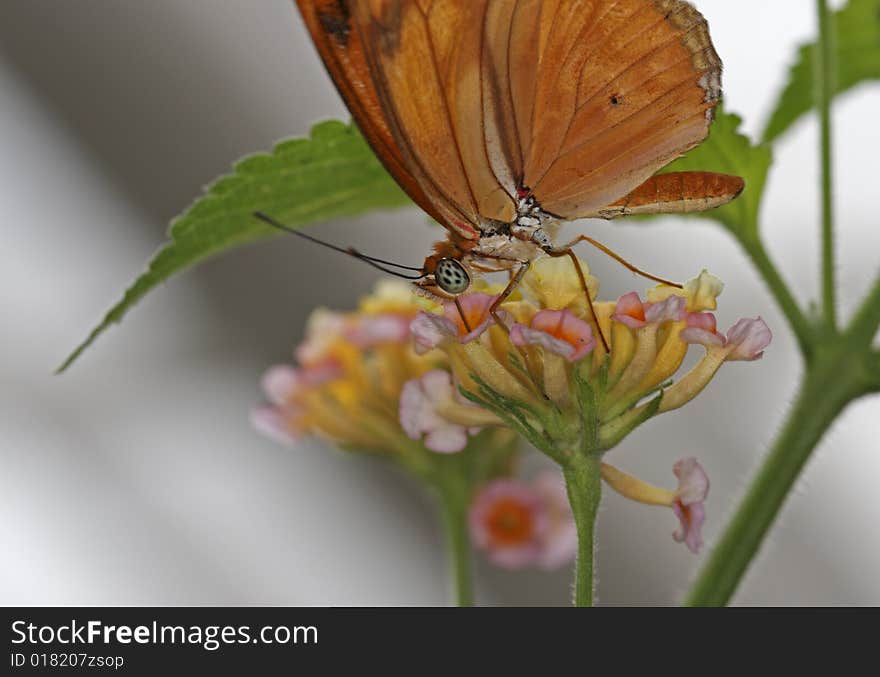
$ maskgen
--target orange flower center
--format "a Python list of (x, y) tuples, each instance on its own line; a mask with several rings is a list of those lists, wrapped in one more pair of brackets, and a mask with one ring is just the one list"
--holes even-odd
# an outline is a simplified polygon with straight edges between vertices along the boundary
[(533, 534), (533, 518), (530, 509), (517, 500), (509, 498), (502, 498), (493, 505), (487, 516), (487, 522), (488, 530), (493, 542), (497, 545), (507, 546), (518, 545), (529, 541)]
[(639, 304), (634, 304), (625, 310), (623, 314), (627, 315), (641, 322), (646, 322), (646, 317), (643, 305)]
[(584, 340), (583, 336), (579, 334), (576, 328), (565, 322), (566, 318), (564, 314), (560, 314), (559, 318), (555, 326), (549, 327), (543, 330), (555, 338), (563, 341), (577, 348)]
[(465, 336), (478, 327), (485, 321), (487, 314), (486, 309), (469, 307), (462, 307), (463, 315), (460, 311), (455, 314), (454, 319), (459, 336)]

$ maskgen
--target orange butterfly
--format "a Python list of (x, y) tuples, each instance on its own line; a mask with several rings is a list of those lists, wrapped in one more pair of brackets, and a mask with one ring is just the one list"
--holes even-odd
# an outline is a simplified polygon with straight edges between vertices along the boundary
[(368, 142), (398, 183), (419, 206), (448, 230), (448, 236), (426, 260), (416, 284), (433, 295), (454, 299), (469, 289), (473, 275), (508, 270), (511, 279), (492, 311), (510, 294), (537, 255), (570, 256), (584, 281), (571, 246), (587, 241), (639, 273), (656, 281), (586, 235), (566, 244), (553, 243), (559, 221), (590, 217), (610, 219), (625, 215), (700, 211), (720, 206), (737, 197), (745, 185), (740, 177), (703, 172), (655, 173), (706, 138), (721, 91), (721, 61), (713, 48), (704, 17), (684, 0), (296, 0), (327, 69)]

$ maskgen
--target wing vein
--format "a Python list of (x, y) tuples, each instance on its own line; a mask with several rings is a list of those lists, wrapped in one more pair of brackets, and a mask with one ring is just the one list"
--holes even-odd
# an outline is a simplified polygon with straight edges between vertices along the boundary
[[(670, 39), (665, 41), (657, 46), (634, 61), (608, 81), (606, 84), (610, 85), (616, 81), (621, 77), (632, 71), (636, 67), (641, 65), (649, 58), (655, 55), (659, 51), (680, 40), (681, 36), (673, 35)], [(652, 30), (666, 20), (661, 18), (658, 22), (636, 34), (631, 40), (621, 46), (621, 50), (629, 46), (647, 32)], [(592, 95), (576, 108), (575, 112), (575, 116), (587, 105), (593, 102), (597, 96), (601, 93), (601, 88)], [(656, 77), (669, 69), (665, 69), (649, 76), (651, 78)], [(683, 60), (676, 62), (673, 66), (680, 64)], [(580, 83), (579, 81), (578, 96), (580, 93)], [(685, 58), (691, 58), (689, 54)]]
[[(615, 0), (612, 4), (606, 8), (602, 14), (583, 27), (579, 32), (574, 42), (566, 54), (565, 58), (561, 61), (554, 82), (554, 87), (558, 84), (561, 74), (565, 68), (577, 46), (582, 40), (586, 40), (592, 32), (611, 12), (616, 7), (620, 4), (620, 0)], [(559, 137), (560, 146), (558, 150), (561, 150), (573, 124), (577, 111), (576, 109), (569, 118), (565, 133)], [(554, 160), (545, 170), (538, 179), (534, 182), (535, 186), (539, 185), (550, 171), (556, 160)], [(644, 9), (644, 7), (640, 7), (626, 18), (630, 19)], [(589, 55), (585, 57), (581, 75), (589, 59)], [(578, 88), (579, 90), (580, 78), (579, 80)]]
[[(651, 144), (656, 137), (666, 135), (669, 130), (661, 129), (657, 129), (654, 133), (635, 144), (628, 146), (625, 151), (607, 160), (593, 168), (588, 172), (578, 178), (581, 180), (594, 174), (613, 162), (632, 154), (644, 146)], [(577, 191), (570, 193), (561, 193), (554, 199), (566, 199), (571, 197), (577, 193)], [(695, 118), (704, 116), (702, 112), (700, 112), (682, 120), (682, 123), (687, 122)], [(674, 104), (671, 104), (666, 110)]]
[[(673, 63), (661, 70), (651, 74), (647, 79), (638, 84), (639, 87), (679, 66), (684, 62), (690, 60), (690, 55), (686, 55), (685, 57)], [(597, 92), (585, 101), (583, 105), (579, 107), (578, 112), (594, 101), (602, 92)], [(629, 118), (624, 118), (615, 124), (615, 126), (624, 122)], [(617, 77), (610, 81), (609, 80), (609, 85), (618, 79)], [(675, 84), (675, 87), (679, 86), (685, 79)], [(621, 72), (621, 77), (627, 73)]]
[[(475, 225), (473, 218), (465, 214), (461, 207), (432, 177), (414, 150), (414, 145), (406, 131), (399, 123), (399, 113), (393, 99), (388, 93), (390, 89), (383, 70), (378, 64), (370, 42), (363, 33), (362, 26), (358, 23), (357, 28), (364, 47), (364, 53), (371, 62), (371, 70), (379, 79), (382, 86), (376, 87), (377, 94), (388, 112), (387, 121), (401, 144), (401, 151), (405, 148), (409, 161), (421, 172), (421, 178), (416, 180), (425, 182), (432, 188), (435, 194), (443, 198), (444, 207), (457, 215), (463, 223), (469, 223)], [(443, 214), (443, 220), (449, 225), (455, 227), (454, 223), (449, 223), (449, 215)], [(437, 201), (428, 197), (435, 205)]]
[[(556, 157), (550, 165), (536, 186), (541, 183), (558, 163), (597, 139), (615, 130), (620, 126), (645, 110), (651, 107), (664, 97), (685, 85), (689, 83), (689, 79), (684, 79), (677, 82), (667, 90), (664, 91), (639, 109), (605, 129), (597, 136), (590, 137), (577, 145)], [(679, 102), (674, 101), (656, 112), (663, 112), (679, 104)], [(667, 134), (669, 130), (660, 130)], [(704, 114), (701, 109), (700, 114)]]
[[(533, 145), (535, 128), (535, 115), (537, 108), (536, 102), (533, 102), (530, 114), (530, 129), (533, 137), (530, 141), (530, 147)], [(543, 53), (537, 53), (538, 63), (536, 67), (536, 83), (535, 88), (537, 92), (537, 84), (541, 79), (541, 75), (543, 68)], [(552, 35), (556, 28), (557, 21), (559, 16), (561, 3), (558, 3), (555, 8), (551, 25), (549, 32)], [(539, 25), (543, 16), (543, 5), (539, 15)]]
[[(511, 24), (508, 28), (506, 46), (506, 52), (507, 70), (506, 77), (508, 82), (507, 87), (511, 114), (513, 122), (512, 126), (517, 145), (517, 152), (519, 156), (519, 172), (520, 176), (514, 177), (518, 188), (522, 188), (523, 176), (521, 176), (525, 162), (523, 141), (520, 135), (519, 125), (517, 124), (515, 102), (513, 96), (513, 84), (511, 78), (511, 55), (513, 28)], [(515, 0), (514, 8), (511, 14), (511, 22), (515, 18), (520, 6), (520, 0)]]
[(435, 45), (427, 15), (416, 5), (423, 19), (428, 39), (428, 47), (435, 75), (446, 113), (447, 120), (449, 125), (456, 155), (472, 202), (473, 213), (478, 214), (478, 203), (466, 169), (457, 134), (445, 85), (441, 78), (439, 64), (437, 60)]

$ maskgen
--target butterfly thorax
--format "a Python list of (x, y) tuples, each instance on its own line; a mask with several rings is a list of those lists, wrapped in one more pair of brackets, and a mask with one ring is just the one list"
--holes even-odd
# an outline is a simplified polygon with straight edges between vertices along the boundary
[(482, 236), (477, 242), (477, 245), (460, 260), (464, 266), (477, 272), (488, 272), (508, 270), (516, 267), (524, 261), (530, 261), (542, 254), (543, 250), (530, 239), (511, 235), (499, 235)]
[(479, 224), (479, 237), (473, 239), (463, 238), (450, 230), (448, 239), (435, 244), (433, 254), (425, 260), (424, 270), (428, 277), (418, 283), (419, 287), (440, 298), (447, 298), (446, 294), (436, 288), (434, 278), (438, 263), (446, 259), (457, 260), (472, 279), (487, 273), (513, 271), (541, 256), (554, 248), (553, 242), (559, 227), (559, 220), (542, 210), (540, 205), (531, 194), (524, 191), (518, 198), (515, 218), (509, 222), (485, 219)]

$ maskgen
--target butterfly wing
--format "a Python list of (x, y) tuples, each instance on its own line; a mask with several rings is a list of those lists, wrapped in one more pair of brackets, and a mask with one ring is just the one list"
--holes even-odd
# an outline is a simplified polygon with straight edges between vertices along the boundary
[(652, 176), (665, 165), (705, 139), (720, 92), (721, 63), (711, 43), (704, 18), (684, 0), (297, 0), (328, 69), (362, 129), (397, 180), (422, 207), (455, 233), (473, 240), (486, 221), (512, 222), (519, 190), (528, 186), (546, 211), (568, 220), (588, 216), (671, 211), (721, 205), (740, 191), (735, 181), (698, 173), (679, 182)]
[(412, 200), (433, 218), (442, 224), (459, 223), (460, 234), (470, 238), (477, 234), (462, 215), (452, 211), (440, 195), (430, 189), (430, 184), (400, 146), (392, 126), (395, 122), (387, 117), (367, 57), (361, 35), (352, 22), (352, 2), (348, 0), (297, 0), (297, 4), (316, 47), (339, 92), (363, 134), (386, 168)]
[[(498, 79), (509, 82), (509, 101), (513, 108), (519, 147), (521, 182), (530, 189), (546, 211), (568, 219), (592, 216), (635, 190), (664, 166), (705, 139), (720, 94), (721, 62), (712, 45), (705, 20), (693, 6), (682, 0), (522, 0), (515, 2), (509, 23), (495, 26), (495, 40), (509, 44), (509, 58), (501, 64)], [(685, 188), (701, 189), (701, 181), (686, 181)], [(668, 179), (646, 184), (644, 195)], [(686, 203), (691, 207), (700, 204), (697, 195)], [(673, 202), (660, 207), (672, 210)]]
[(388, 119), (409, 162), (418, 168), (424, 179), (450, 208), (468, 223), (478, 227), (491, 220), (509, 222), (515, 217), (515, 201), (499, 182), (490, 162), (487, 141), (492, 135), (486, 133), (483, 122), (483, 85), (481, 69), (487, 11), (495, 2), (480, 0), (353, 0), (349, 2), (358, 31), (366, 48), (367, 56)]

